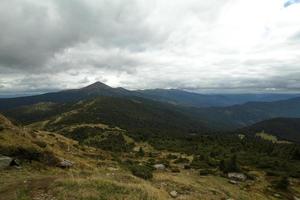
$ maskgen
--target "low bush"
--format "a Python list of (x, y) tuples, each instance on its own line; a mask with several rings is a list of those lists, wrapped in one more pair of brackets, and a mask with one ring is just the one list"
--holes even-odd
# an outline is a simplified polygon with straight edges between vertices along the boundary
[(278, 181), (273, 182), (273, 184), (276, 189), (283, 190), (287, 190), (290, 184), (290, 183), (287, 176), (285, 176), (281, 177)]
[(179, 158), (177, 156), (177, 155), (172, 154), (168, 154), (166, 157), (167, 159), (171, 159), (171, 160)]
[(201, 169), (200, 171), (199, 169), (199, 174), (202, 176), (213, 175), (215, 172), (213, 170), (209, 169)]
[(173, 162), (175, 163), (189, 163), (189, 159), (181, 157), (180, 157)]
[(144, 165), (140, 165), (132, 164), (129, 168), (133, 175), (146, 180), (151, 179), (153, 176), (153, 169), (151, 167)]
[(173, 166), (172, 168), (171, 166), (171, 172), (176, 173), (180, 173), (180, 169), (177, 167)]
[(32, 142), (42, 148), (45, 148), (47, 145), (47, 143), (39, 140), (36, 140)]
[(3, 131), (4, 129), (4, 125), (0, 124), (0, 131)]

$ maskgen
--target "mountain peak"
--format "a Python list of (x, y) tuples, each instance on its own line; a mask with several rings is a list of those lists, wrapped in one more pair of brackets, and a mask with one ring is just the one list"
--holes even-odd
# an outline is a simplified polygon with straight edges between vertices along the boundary
[(103, 89), (111, 89), (111, 87), (101, 82), (98, 81), (94, 83), (83, 88), (81, 89), (88, 90)]

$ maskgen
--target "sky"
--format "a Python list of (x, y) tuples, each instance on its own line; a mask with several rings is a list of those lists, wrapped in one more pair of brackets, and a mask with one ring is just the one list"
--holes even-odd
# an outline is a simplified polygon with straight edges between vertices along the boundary
[(285, 0), (130, 0), (0, 0), (0, 95), (32, 94), (81, 87), (100, 81), (114, 87), (123, 87), (129, 89), (174, 88), (204, 93), (300, 92), (300, 3), (287, 5)]

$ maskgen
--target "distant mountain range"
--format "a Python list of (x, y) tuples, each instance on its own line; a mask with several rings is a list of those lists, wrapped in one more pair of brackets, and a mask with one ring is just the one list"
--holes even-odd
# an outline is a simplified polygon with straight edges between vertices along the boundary
[[(288, 118), (300, 118), (300, 97), (294, 94), (261, 94), (257, 95), (247, 94), (225, 95), (205, 95), (176, 90), (146, 90), (132, 91), (121, 88), (113, 88), (97, 81), (96, 83), (80, 89), (67, 90), (58, 92), (26, 97), (0, 99), (0, 110), (7, 116), (23, 124), (29, 124), (47, 120), (48, 127), (63, 126), (67, 123), (99, 123), (103, 122), (112, 126), (118, 126), (128, 131), (158, 134), (198, 134), (233, 130), (248, 126), (264, 120), (281, 117)], [(248, 100), (256, 100), (256, 102), (251, 102), (243, 103)]]
[(171, 103), (178, 105), (190, 106), (199, 107), (223, 107), (235, 105), (242, 104), (249, 102), (269, 102), (283, 100), (298, 97), (300, 96), (300, 94), (202, 94), (189, 92), (181, 90), (171, 89), (155, 89), (151, 90), (141, 90), (137, 91), (141, 94), (141, 97), (148, 98), (154, 100)]
[(249, 102), (241, 105), (237, 105), (226, 107), (215, 107), (207, 108), (191, 109), (190, 113), (193, 112), (195, 116), (200, 116), (204, 121), (204, 119), (208, 122), (209, 126), (221, 130), (230, 130), (243, 127), (254, 124), (261, 121), (269, 119), (281, 117), (290, 118), (296, 118), (300, 117), (300, 97), (286, 100), (277, 101), (271, 102)]
[(234, 94), (212, 95), (207, 95), (172, 89), (163, 89), (143, 90), (131, 91), (120, 87), (118, 88), (113, 88), (100, 82), (97, 82), (84, 88), (67, 90), (56, 92), (32, 96), (9, 98), (0, 98), (0, 110), (7, 110), (21, 106), (35, 104), (41, 102), (49, 102), (60, 103), (75, 102), (81, 100), (90, 99), (94, 97), (101, 96), (124, 97), (134, 96), (177, 105), (199, 107), (222, 107), (245, 103), (250, 101), (263, 102), (268, 102), (288, 99), (300, 96), (300, 94)]

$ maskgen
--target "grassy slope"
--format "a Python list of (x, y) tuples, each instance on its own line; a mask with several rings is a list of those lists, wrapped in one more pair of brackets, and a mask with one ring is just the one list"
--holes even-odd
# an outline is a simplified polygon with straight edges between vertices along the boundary
[[(266, 191), (269, 184), (263, 173), (259, 172), (259, 178), (255, 181), (248, 181), (239, 185), (233, 185), (228, 183), (228, 179), (217, 176), (200, 176), (198, 170), (188, 170), (180, 169), (181, 173), (173, 173), (169, 171), (159, 172), (155, 172), (153, 179), (148, 181), (135, 177), (125, 168), (119, 164), (111, 153), (88, 147), (78, 146), (77, 142), (55, 133), (40, 131), (33, 131), (29, 128), (23, 128), (17, 127), (1, 116), (1, 124), (4, 128), (0, 134), (0, 146), (8, 145), (13, 148), (24, 147), (30, 146), (43, 151), (40, 147), (35, 145), (37, 140), (41, 141), (47, 144), (46, 148), (57, 156), (73, 161), (75, 164), (72, 169), (66, 170), (46, 165), (42, 162), (33, 161), (32, 163), (22, 162), (22, 169), (11, 169), (0, 171), (0, 200), (21, 199), (37, 199), (70, 200), (68, 199), (81, 200), (85, 199), (92, 200), (96, 199), (119, 200), (123, 199), (134, 200), (165, 200), (170, 199), (169, 192), (176, 190), (179, 194), (180, 199), (187, 199), (194, 200), (198, 199), (209, 200), (215, 200), (231, 198), (236, 199), (250, 200), (277, 199), (272, 196), (272, 192)], [(135, 157), (133, 153), (123, 153), (118, 155), (118, 159), (124, 160), (130, 158), (140, 162), (144, 162), (151, 157)], [(147, 153), (155, 151), (152, 147), (145, 143), (136, 143), (137, 147), (142, 146)], [(158, 154), (156, 160), (164, 159), (171, 152), (163, 151), (160, 152), (156, 151)], [(292, 187), (294, 193), (300, 192), (300, 185), (298, 180), (295, 180)], [(96, 127), (109, 128), (105, 125), (93, 125), (89, 124), (88, 127)], [(73, 129), (77, 127), (71, 126), (64, 129)], [(127, 135), (126, 139), (133, 141)], [(176, 166), (173, 162), (171, 159), (171, 165)], [(83, 124), (78, 126), (88, 126)]]

